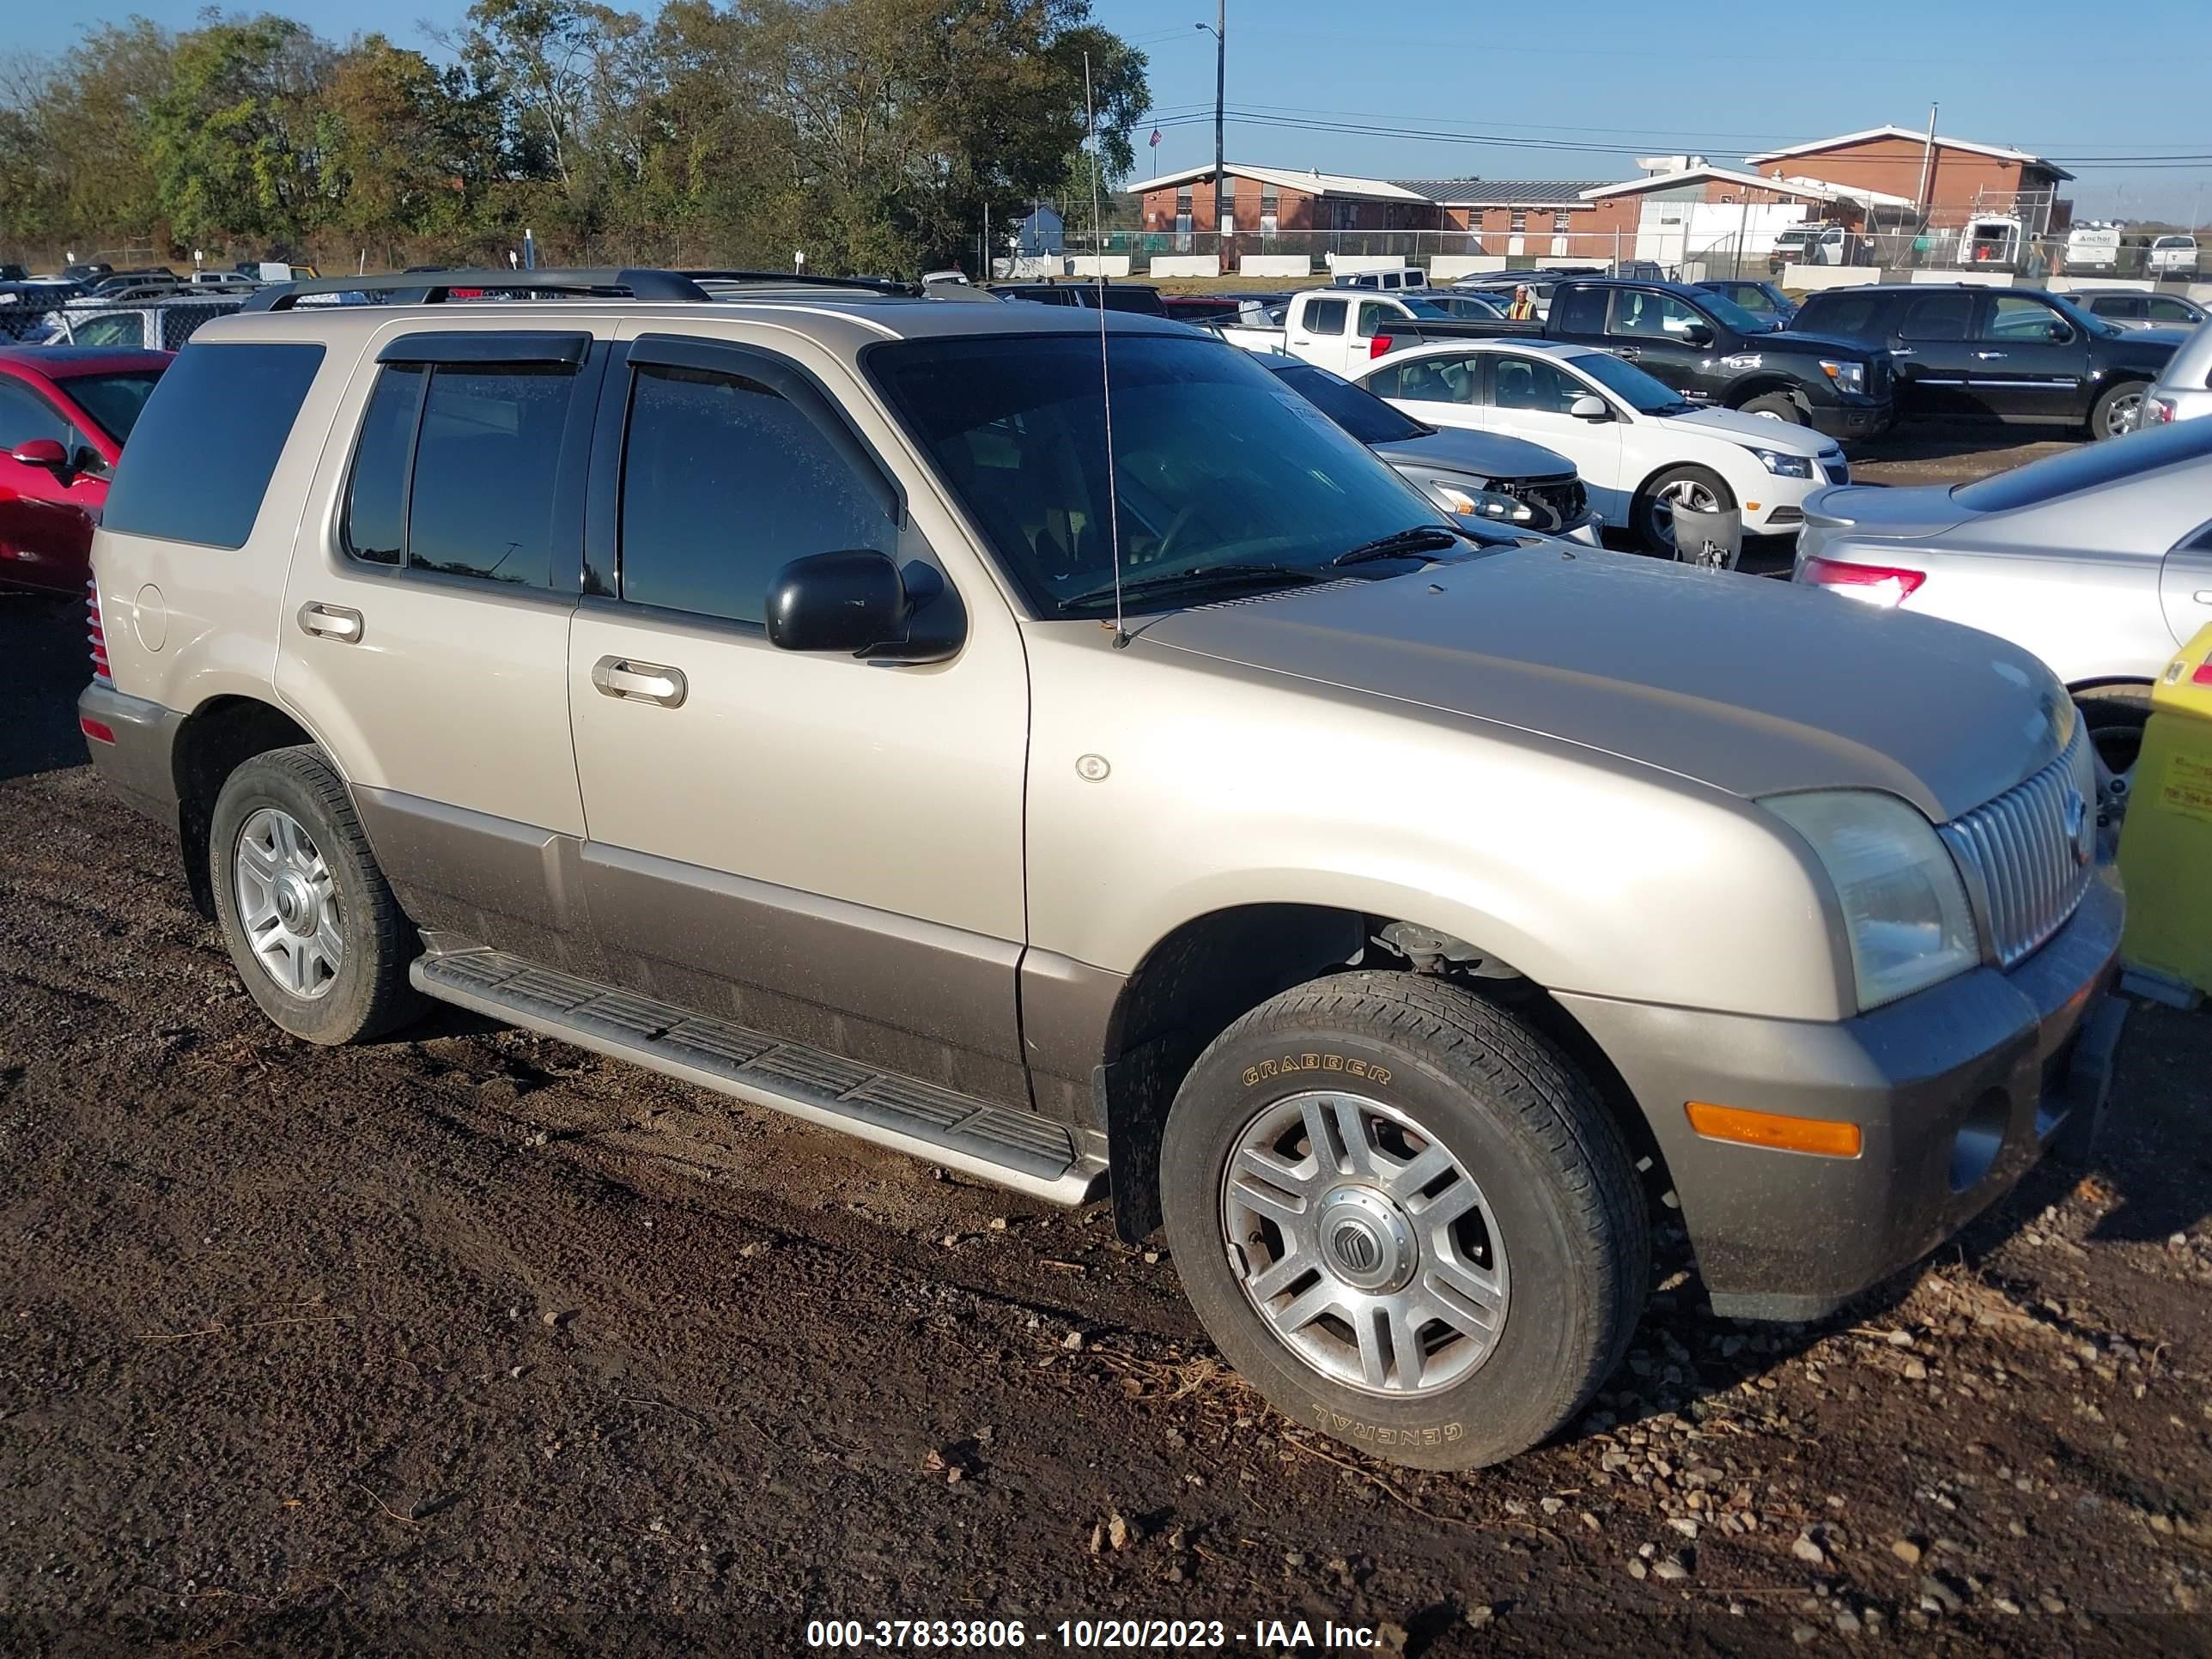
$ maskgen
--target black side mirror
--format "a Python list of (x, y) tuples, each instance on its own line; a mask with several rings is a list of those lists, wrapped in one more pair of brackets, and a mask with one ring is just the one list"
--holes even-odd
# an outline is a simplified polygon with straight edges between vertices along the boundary
[(2048, 337), (2052, 343), (2063, 344), (2070, 342), (2075, 337), (2075, 331), (2069, 324), (2063, 320), (2057, 320), (2049, 325), (2047, 330)]
[(799, 558), (783, 566), (769, 586), (765, 612), (768, 637), (777, 648), (797, 652), (841, 653), (880, 660), (933, 662), (955, 653), (965, 633), (956, 599), (934, 570), (919, 562), (912, 567), (916, 579), (911, 591), (896, 562), (878, 550), (858, 550), (828, 552)]
[(1716, 337), (1711, 328), (1703, 322), (1692, 322), (1686, 325), (1683, 331), (1683, 337), (1688, 343), (1699, 348), (1709, 347), (1713, 343)]

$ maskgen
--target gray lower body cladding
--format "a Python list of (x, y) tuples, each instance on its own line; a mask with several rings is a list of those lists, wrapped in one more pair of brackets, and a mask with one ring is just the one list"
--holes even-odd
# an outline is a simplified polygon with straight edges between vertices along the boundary
[[(1801, 1320), (1820, 1317), (1934, 1248), (2004, 1193), (2051, 1148), (2086, 1151), (2107, 1091), (2125, 1006), (2109, 995), (2124, 909), (2116, 874), (2100, 871), (2072, 920), (2041, 950), (2007, 974), (1984, 966), (1865, 1016), (1830, 1024), (1770, 1020), (1563, 995), (1559, 1000), (1607, 1053), (1640, 1103), (1664, 1153), (1713, 1308), (1723, 1316)], [(1685, 1108), (1692, 1101), (1858, 1124), (1863, 1148), (1850, 1159), (1765, 1149), (1705, 1139), (1690, 1128)]]

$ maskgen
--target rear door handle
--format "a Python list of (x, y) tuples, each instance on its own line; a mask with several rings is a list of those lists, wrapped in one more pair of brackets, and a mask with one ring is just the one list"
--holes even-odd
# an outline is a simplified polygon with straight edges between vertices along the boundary
[(298, 615), (299, 624), (307, 633), (346, 643), (360, 642), (364, 632), (364, 618), (360, 611), (350, 608), (311, 602), (302, 606)]
[(1986, 361), (2004, 359), (2008, 354), (2002, 351), (1984, 351), (1978, 350), (1973, 355), (1979, 360)]
[(2212, 588), (2197, 590), (2192, 596), (2193, 603), (2204, 605), (2212, 605)]
[(1896, 358), (1911, 357), (1917, 355), (1915, 349), (1907, 347), (1893, 347), (1889, 349), (1892, 356)]
[(592, 684), (604, 696), (672, 708), (682, 706), (689, 687), (684, 672), (672, 666), (611, 656), (600, 658), (592, 669)]
[(1632, 361), (1640, 358), (1643, 348), (1632, 345), (1625, 345), (1613, 348), (1614, 355), (1622, 359)]

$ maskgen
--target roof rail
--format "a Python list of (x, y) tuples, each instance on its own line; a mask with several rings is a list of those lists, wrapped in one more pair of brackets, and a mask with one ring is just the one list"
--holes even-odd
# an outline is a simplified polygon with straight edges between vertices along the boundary
[(912, 296), (921, 293), (918, 284), (893, 278), (876, 276), (845, 276), (743, 269), (686, 269), (672, 273), (701, 283), (712, 282), (728, 284), (751, 283), (771, 286), (839, 288), (861, 289), (882, 294)]
[(355, 293), (390, 295), (387, 303), (441, 304), (448, 301), (455, 289), (555, 293), (587, 297), (627, 297), (639, 300), (704, 303), (711, 297), (685, 274), (657, 269), (583, 268), (556, 270), (455, 270), (441, 271), (312, 278), (261, 289), (248, 300), (244, 309), (253, 311), (291, 310), (302, 297)]

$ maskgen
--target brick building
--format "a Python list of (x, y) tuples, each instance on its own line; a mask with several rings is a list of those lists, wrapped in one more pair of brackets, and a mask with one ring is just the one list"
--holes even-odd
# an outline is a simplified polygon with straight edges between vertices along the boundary
[(2012, 148), (1952, 138), (1892, 125), (1748, 155), (1744, 167), (1767, 178), (1876, 191), (1923, 211), (1912, 215), (1933, 227), (1958, 227), (1976, 212), (2016, 213), (2031, 235), (2062, 229), (2070, 217), (2070, 205), (2057, 192), (2075, 175), (2044, 158)]
[(1141, 200), (1141, 229), (1152, 235), (1273, 234), (1279, 232), (1424, 230), (1436, 228), (1435, 209), (1427, 198), (1405, 185), (1375, 179), (1226, 162), (1228, 223), (1217, 223), (1214, 168), (1207, 163), (1128, 186)]

